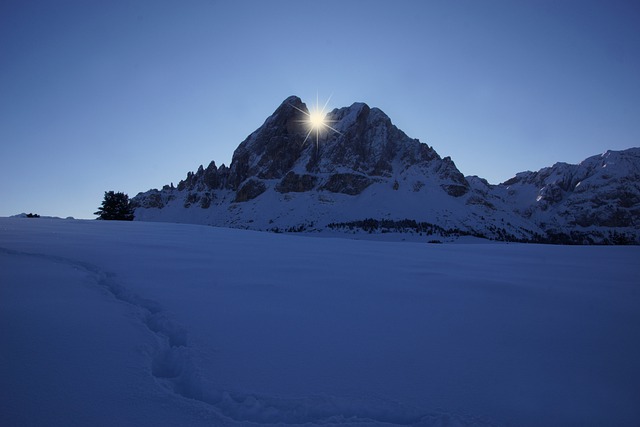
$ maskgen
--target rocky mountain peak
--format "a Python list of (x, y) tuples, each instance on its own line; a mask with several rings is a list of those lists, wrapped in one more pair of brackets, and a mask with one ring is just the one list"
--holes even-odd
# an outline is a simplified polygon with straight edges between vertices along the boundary
[(300, 157), (304, 149), (303, 143), (306, 133), (304, 118), (308, 110), (305, 104), (296, 95), (287, 98), (263, 124), (238, 146), (233, 155), (230, 170), (231, 175), (230, 188), (236, 191), (242, 183), (250, 177), (255, 177), (261, 179), (270, 179), (281, 178), (293, 167)]
[(467, 182), (450, 159), (441, 159), (433, 149), (408, 136), (392, 124), (391, 119), (378, 108), (370, 108), (366, 103), (355, 103), (350, 106), (333, 110), (326, 115), (326, 125), (317, 132), (311, 129), (308, 122), (309, 109), (299, 97), (293, 96), (287, 98), (261, 126), (239, 145), (234, 153), (226, 182), (229, 189), (243, 193), (242, 200), (248, 200), (266, 190), (266, 180), (281, 180), (275, 188), (279, 192), (308, 191), (315, 188), (348, 194), (358, 194), (378, 178), (388, 178), (401, 173), (414, 165), (429, 169), (447, 181), (442, 188), (452, 195), (463, 195), (468, 189)]

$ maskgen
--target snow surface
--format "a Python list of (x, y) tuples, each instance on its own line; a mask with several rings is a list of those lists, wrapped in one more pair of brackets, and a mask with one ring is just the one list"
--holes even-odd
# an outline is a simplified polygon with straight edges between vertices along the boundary
[(640, 247), (557, 246), (505, 244), (428, 244), (325, 239), (179, 224), (0, 218), (0, 426), (132, 425), (343, 425), (500, 426), (637, 425), (640, 421)]

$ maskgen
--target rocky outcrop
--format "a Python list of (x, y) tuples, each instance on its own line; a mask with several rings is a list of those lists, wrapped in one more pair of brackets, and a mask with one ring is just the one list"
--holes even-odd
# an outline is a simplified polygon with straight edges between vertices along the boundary
[(243, 181), (250, 177), (257, 177), (261, 179), (281, 179), (295, 166), (305, 148), (303, 144), (306, 132), (300, 111), (309, 111), (298, 97), (288, 97), (280, 106), (271, 117), (267, 119), (263, 125), (240, 144), (234, 153), (230, 169), (230, 188), (234, 190), (238, 188)]
[(327, 182), (320, 189), (336, 193), (340, 193), (350, 195), (357, 195), (373, 183), (372, 179), (362, 175), (348, 173), (338, 174), (331, 175)]
[(312, 190), (316, 185), (318, 179), (315, 175), (306, 174), (300, 175), (290, 171), (285, 176), (276, 186), (275, 190), (280, 193), (299, 192), (304, 192)]
[(266, 186), (264, 182), (260, 180), (254, 179), (249, 179), (240, 187), (236, 193), (235, 202), (243, 202), (254, 199), (266, 191)]
[(438, 174), (441, 179), (447, 183), (440, 185), (450, 196), (457, 197), (465, 195), (469, 190), (469, 185), (467, 181), (460, 171), (456, 167), (450, 157), (445, 157), (438, 166), (437, 171)]

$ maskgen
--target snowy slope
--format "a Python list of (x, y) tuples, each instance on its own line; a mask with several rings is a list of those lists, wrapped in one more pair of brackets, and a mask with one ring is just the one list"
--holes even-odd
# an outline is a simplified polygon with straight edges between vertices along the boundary
[(549, 233), (569, 233), (584, 234), (586, 238), (603, 239), (608, 231), (636, 237), (631, 239), (636, 241), (640, 225), (640, 148), (633, 148), (622, 151), (607, 151), (601, 155), (593, 156), (576, 165), (560, 163), (536, 172), (525, 172), (494, 188), (493, 192), (512, 206), (514, 210), (523, 216), (532, 219)]
[(639, 247), (559, 246), (507, 244), (424, 244), (325, 239), (180, 224), (0, 218), (0, 425), (321, 425), (634, 426), (640, 418), (640, 287)]
[[(326, 117), (332, 129), (325, 129), (316, 139), (305, 123), (307, 107), (298, 97), (288, 97), (271, 116), (236, 149), (230, 166), (210, 164), (188, 174), (176, 187), (172, 185), (138, 194), (133, 200), (137, 220), (202, 224), (259, 230), (311, 232), (399, 232), (398, 239), (410, 234), (409, 240), (447, 239), (470, 235), (499, 240), (516, 241), (583, 243), (640, 243), (640, 149), (606, 153), (600, 158), (591, 158), (579, 165), (559, 164), (536, 173), (526, 172), (503, 184), (494, 187), (478, 177), (464, 177), (449, 157), (441, 158), (432, 147), (408, 136), (398, 129), (381, 110), (359, 103), (330, 112)], [(387, 222), (373, 230), (362, 221)], [(407, 227), (407, 220), (424, 225)]]

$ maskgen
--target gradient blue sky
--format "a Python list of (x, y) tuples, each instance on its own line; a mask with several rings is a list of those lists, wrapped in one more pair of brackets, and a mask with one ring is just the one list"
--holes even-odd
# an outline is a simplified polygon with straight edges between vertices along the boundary
[(229, 165), (234, 149), (290, 95), (298, 95), (309, 105), (332, 94), (330, 108), (362, 102), (382, 109), (400, 129), (434, 147), (441, 156), (450, 156), (465, 175), (479, 175), (497, 184), (524, 170), (536, 170), (559, 161), (575, 163), (606, 150), (640, 146), (640, 1), (308, 1), (2, 0), (0, 6), (0, 217), (24, 212), (92, 219), (105, 190), (124, 191), (131, 195), (183, 179), (187, 172), (212, 160)]

